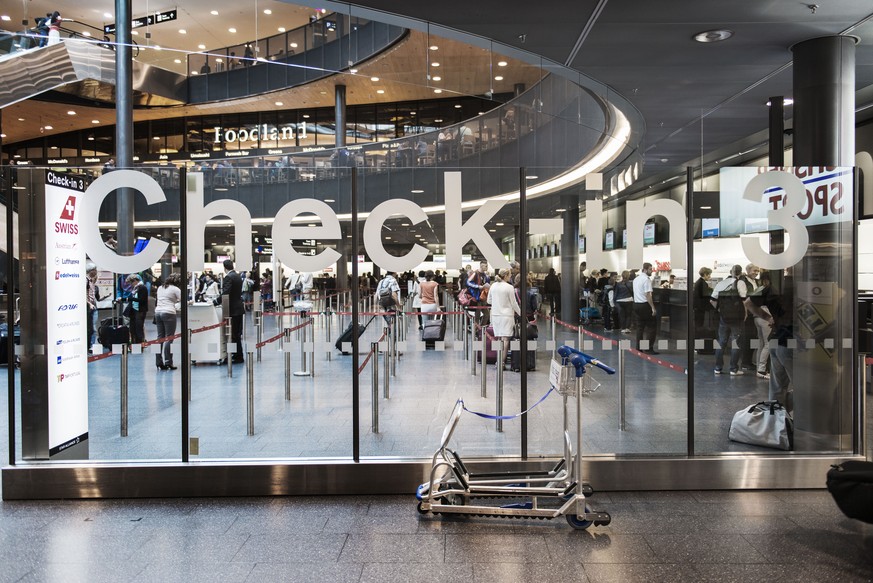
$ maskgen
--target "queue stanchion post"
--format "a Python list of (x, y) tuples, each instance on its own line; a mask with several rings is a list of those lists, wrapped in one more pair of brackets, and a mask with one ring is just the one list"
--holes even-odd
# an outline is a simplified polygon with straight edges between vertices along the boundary
[(551, 331), (552, 353), (552, 360), (557, 358), (556, 333), (556, 323), (554, 315), (550, 315)]
[(371, 342), (371, 349), (372, 360), (371, 365), (371, 379), (372, 385), (371, 389), (372, 399), (372, 427), (373, 433), (379, 434), (379, 397), (378, 393), (379, 383), (379, 356), (379, 351), (378, 342)]
[(263, 320), (256, 311), (253, 315), (253, 318), (256, 329), (256, 338), (257, 346), (256, 351), (257, 357), (257, 361), (261, 363), (262, 354), (262, 350), (261, 345), (263, 338)]
[[(312, 338), (309, 353), (309, 367), (310, 375), (313, 379), (315, 376), (315, 340), (316, 336), (315, 329), (315, 317), (309, 319), (309, 326), (312, 332), (311, 337)], [(307, 348), (305, 344), (304, 342), (304, 348)]]
[[(192, 362), (191, 358), (187, 358), (185, 363), (187, 368), (187, 374), (188, 384), (186, 388), (188, 402), (192, 400), (192, 376), (191, 378), (192, 370)], [(193, 330), (188, 329), (187, 333), (188, 343), (189, 347), (191, 345), (193, 337)]]
[(121, 437), (128, 437), (128, 363), (129, 347), (126, 343), (121, 345), (122, 349), (120, 361), (120, 433)]
[(391, 350), (391, 339), (390, 326), (386, 328), (387, 334), (385, 337), (386, 347), (383, 359), (384, 368), (383, 377), (384, 375), (383, 384), (383, 398), (390, 399), (390, 372)]
[(486, 327), (482, 326), (480, 329), (482, 338), (481, 353), (481, 377), (480, 381), (481, 385), (481, 398), (487, 398), (487, 342), (488, 340)]
[(503, 368), (504, 356), (504, 348), (503, 339), (498, 339), (497, 362), (496, 387), (496, 415), (498, 418), (496, 421), (497, 432), (503, 433), (503, 420), (499, 418), (503, 415), (504, 385), (504, 372)]
[(332, 338), (332, 315), (329, 310), (325, 315), (326, 319), (326, 341), (327, 347), (326, 354), (327, 360), (329, 363), (332, 359), (332, 352), (330, 349)]
[(235, 351), (235, 347), (233, 346), (231, 334), (232, 334), (232, 326), (230, 317), (226, 317), (223, 319), (224, 325), (225, 351), (224, 358), (226, 365), (228, 378), (233, 378), (232, 358), (231, 351)]
[(619, 342), (619, 357), (618, 364), (619, 386), (619, 431), (626, 431), (626, 359), (626, 352)]
[(292, 335), (290, 328), (285, 328), (282, 347), (285, 373), (285, 400), (290, 402), (291, 398), (292, 357), (291, 359)]
[[(307, 369), (307, 362), (305, 350), (305, 346), (307, 339), (307, 326), (299, 326), (298, 331), (299, 336), (300, 352), (301, 365), (302, 369), (293, 373), (297, 377), (310, 376), (310, 373)], [(301, 324), (305, 317), (305, 312), (299, 312)]]
[(246, 358), (246, 366), (247, 380), (246, 384), (247, 388), (247, 436), (254, 436), (254, 356), (253, 352), (249, 351)]

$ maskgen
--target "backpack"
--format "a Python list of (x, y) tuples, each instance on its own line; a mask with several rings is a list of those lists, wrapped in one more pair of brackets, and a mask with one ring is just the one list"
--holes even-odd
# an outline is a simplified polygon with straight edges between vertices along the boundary
[(395, 306), (395, 302), (393, 297), (393, 293), (387, 279), (383, 279), (380, 283), (378, 291), (378, 297), (379, 305), (384, 309), (389, 309)]
[(736, 278), (729, 288), (719, 292), (717, 303), (717, 309), (721, 317), (726, 321), (735, 322), (741, 321), (745, 319), (745, 308), (743, 304), (743, 300), (738, 293), (737, 285), (739, 280)]

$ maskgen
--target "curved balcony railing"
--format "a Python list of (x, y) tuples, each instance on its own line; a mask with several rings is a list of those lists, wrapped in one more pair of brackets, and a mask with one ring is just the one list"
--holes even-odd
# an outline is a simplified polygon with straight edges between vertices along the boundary
[(392, 45), (406, 33), (405, 28), (335, 13), (293, 30), (263, 39), (188, 56), (188, 103), (197, 103), (248, 96), (304, 84), (326, 77), (372, 57)]

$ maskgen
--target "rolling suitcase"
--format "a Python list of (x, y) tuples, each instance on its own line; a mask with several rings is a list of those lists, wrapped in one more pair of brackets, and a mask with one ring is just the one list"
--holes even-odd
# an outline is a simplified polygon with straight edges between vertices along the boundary
[(446, 320), (439, 318), (441, 319), (429, 320), (424, 321), (421, 337), (427, 348), (434, 348), (436, 341), (442, 341), (445, 339), (446, 329)]
[[(98, 342), (107, 350), (111, 350), (113, 345), (126, 344), (130, 344), (130, 332), (129, 327), (123, 324), (123, 319), (115, 314), (110, 318), (106, 318), (101, 321), (97, 331)], [(122, 309), (120, 303), (114, 310)]]
[(826, 485), (837, 505), (847, 517), (863, 521), (869, 523), (873, 523), (873, 462), (850, 460), (834, 466), (827, 473)]
[[(489, 326), (485, 329), (487, 334), (486, 343), (486, 364), (495, 364), (497, 361), (497, 351), (493, 344), (494, 332), (493, 327)], [(479, 345), (477, 348), (481, 348), (481, 328), (476, 335)], [(481, 349), (477, 353), (477, 362), (481, 362)]]
[[(520, 372), (521, 368), (521, 350), (513, 350), (511, 353), (511, 370), (515, 372)], [(526, 371), (536, 371), (536, 352), (533, 350), (528, 350), (527, 357), (527, 362)]]
[[(350, 323), (346, 330), (336, 339), (335, 348), (344, 354), (351, 354), (348, 352), (344, 351), (342, 347), (343, 343), (351, 343), (353, 335), (353, 323)], [(359, 324), (359, 337), (364, 333), (366, 329), (376, 316), (374, 316), (369, 319), (366, 324)]]

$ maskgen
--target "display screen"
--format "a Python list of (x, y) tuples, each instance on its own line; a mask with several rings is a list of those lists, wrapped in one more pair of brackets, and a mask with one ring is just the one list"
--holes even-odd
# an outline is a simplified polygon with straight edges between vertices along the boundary
[(719, 236), (719, 226), (720, 222), (718, 218), (703, 218), (702, 221), (702, 238), (711, 238)]
[(605, 250), (614, 250), (614, 243), (615, 233), (611, 230), (607, 230), (605, 233), (604, 246)]
[(647, 223), (644, 227), (644, 234), (643, 241), (645, 245), (654, 244), (655, 242), (655, 236), (656, 228), (655, 223)]
[(628, 242), (627, 229), (623, 229), (622, 232), (621, 247), (626, 249)]
[(578, 246), (580, 255), (585, 253), (585, 238), (583, 237), (579, 237), (579, 242)]

